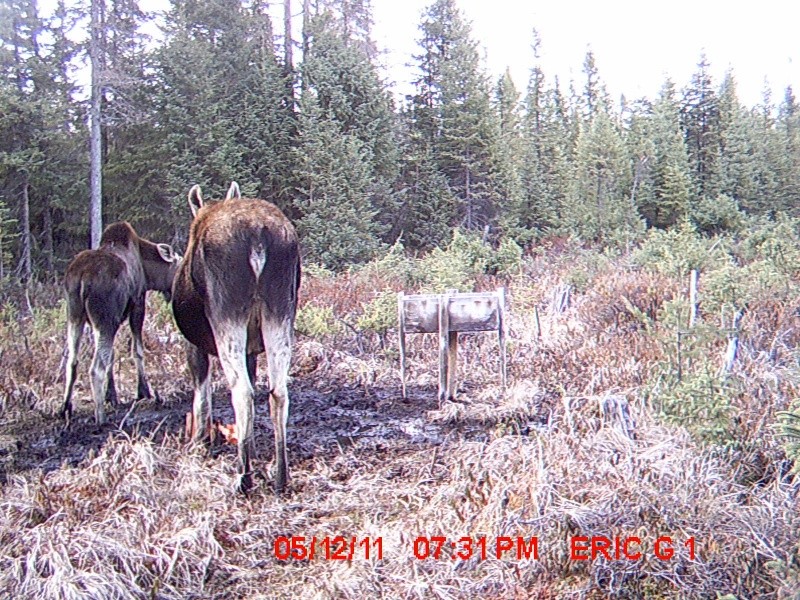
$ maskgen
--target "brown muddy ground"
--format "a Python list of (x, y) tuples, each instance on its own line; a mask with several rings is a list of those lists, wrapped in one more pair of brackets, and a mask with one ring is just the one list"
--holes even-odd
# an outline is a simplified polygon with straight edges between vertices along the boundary
[[(290, 467), (302, 470), (304, 462), (353, 447), (359, 451), (370, 450), (380, 455), (386, 452), (418, 451), (440, 445), (449, 436), (472, 440), (488, 439), (486, 423), (430, 423), (423, 415), (438, 408), (435, 387), (409, 387), (408, 399), (402, 399), (399, 389), (340, 384), (332, 384), (329, 377), (311, 375), (294, 379), (290, 387), (289, 446)], [(89, 398), (76, 395), (76, 413), (69, 430), (56, 415), (34, 410), (6, 412), (0, 420), (0, 484), (15, 474), (40, 469), (46, 473), (65, 465), (76, 466), (99, 450), (111, 436), (124, 434), (148, 437), (159, 444), (168, 436), (172, 443), (185, 443), (186, 414), (192, 409), (192, 393), (188, 388), (160, 402), (150, 400), (124, 401), (125, 391), (119, 393), (124, 402), (116, 408), (107, 406), (108, 422), (102, 426), (95, 425)], [(266, 387), (258, 384), (256, 391), (256, 467), (263, 478), (274, 456), (272, 430)], [(218, 383), (214, 388), (212, 399), (214, 421), (233, 424), (234, 418), (227, 389)], [(211, 450), (214, 455), (235, 452), (235, 447), (218, 441)]]

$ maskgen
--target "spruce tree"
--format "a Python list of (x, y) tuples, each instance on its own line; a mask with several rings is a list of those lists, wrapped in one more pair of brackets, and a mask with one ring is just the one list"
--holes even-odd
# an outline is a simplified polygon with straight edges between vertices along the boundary
[(499, 131), (496, 142), (496, 149), (492, 152), (494, 176), (494, 186), (499, 196), (498, 208), (503, 229), (512, 233), (516, 239), (524, 242), (529, 240), (531, 236), (525, 231), (520, 208), (525, 204), (525, 191), (523, 179), (524, 165), (524, 144), (522, 134), (522, 121), (520, 96), (508, 70), (497, 81), (495, 89), (495, 109), (499, 123)]
[(209, 197), (222, 196), (232, 180), (239, 181), (244, 195), (271, 199), (285, 209), (291, 209), (294, 125), (286, 76), (275, 53), (271, 23), (264, 7), (258, 4), (246, 10), (238, 0), (214, 0), (198, 3), (175, 0), (166, 20), (166, 44), (155, 53), (155, 76), (150, 82), (151, 120), (141, 132), (137, 153), (129, 158), (153, 178), (148, 183), (155, 203), (173, 207), (160, 227), (169, 227), (178, 240), (186, 234), (185, 196), (192, 183), (199, 183)]
[(601, 111), (581, 128), (576, 147), (574, 179), (570, 188), (562, 221), (569, 231), (582, 239), (596, 241), (612, 238), (618, 233), (624, 233), (638, 227), (638, 221), (631, 213), (625, 193), (624, 183), (628, 175), (628, 158), (619, 129), (606, 111)]
[[(26, 281), (32, 276), (38, 262), (52, 272), (60, 233), (54, 225), (54, 211), (63, 206), (77, 219), (85, 220), (85, 165), (81, 155), (83, 147), (78, 109), (72, 97), (73, 83), (69, 78), (68, 65), (77, 50), (68, 38), (63, 5), (58, 5), (52, 17), (40, 15), (35, 2), (27, 0), (0, 2), (0, 40), (4, 51), (0, 52), (0, 160), (0, 197), (7, 210), (14, 208), (14, 214), (4, 216), (5, 226), (15, 221), (14, 243), (18, 274)], [(7, 249), (10, 236), (7, 230), (3, 235)], [(72, 220), (61, 214), (67, 228)]]
[(719, 100), (714, 88), (706, 55), (702, 54), (690, 84), (684, 91), (681, 111), (682, 123), (697, 193), (700, 197), (713, 198), (718, 194), (719, 170), (718, 162), (720, 143), (720, 111)]
[(397, 222), (397, 230), (406, 247), (425, 250), (446, 245), (452, 237), (452, 225), (456, 219), (456, 200), (445, 177), (439, 170), (433, 154), (433, 143), (423, 133), (428, 130), (421, 126), (420, 114), (429, 114), (425, 108), (412, 103), (401, 112), (401, 130), (403, 134), (401, 139), (402, 157), (399, 200), (400, 206)]
[(526, 94), (522, 103), (521, 130), (520, 176), (522, 187), (522, 195), (519, 203), (510, 206), (505, 216), (506, 230), (520, 242), (525, 243), (555, 226), (564, 201), (566, 186), (569, 176), (569, 165), (568, 158), (572, 152), (568, 132), (569, 128), (563, 97), (560, 92), (557, 78), (552, 88), (546, 86), (545, 75), (538, 62), (540, 41), (537, 33), (534, 29), (532, 48), (537, 62), (531, 70)]
[(422, 35), (419, 43), (423, 51), (417, 58), (420, 76), (416, 83), (417, 88), (418, 126), (423, 128), (422, 135), (430, 140), (434, 159), (457, 199), (457, 224), (468, 229), (482, 229), (493, 225), (497, 216), (499, 195), (493, 179), (493, 152), (496, 148), (498, 125), (490, 103), (489, 82), (481, 66), (476, 42), (471, 37), (470, 27), (452, 0), (436, 0), (424, 13), (420, 28)]
[(785, 91), (783, 100), (779, 106), (776, 124), (777, 140), (780, 151), (780, 160), (776, 167), (780, 195), (776, 202), (779, 208), (784, 208), (796, 216), (800, 214), (800, 106), (790, 85)]
[(302, 66), (302, 77), (305, 83), (304, 96), (310, 94), (314, 96), (324, 118), (334, 120), (343, 133), (354, 136), (361, 143), (370, 173), (370, 181), (367, 192), (378, 219), (375, 230), (385, 240), (390, 241), (397, 233), (394, 229), (398, 208), (395, 186), (399, 173), (399, 156), (397, 124), (388, 92), (378, 74), (377, 69), (364, 49), (363, 38), (351, 39), (346, 37), (342, 22), (328, 11), (310, 21), (311, 42)]
[(313, 93), (305, 93), (301, 99), (299, 125), (301, 141), (296, 150), (296, 173), (299, 184), (295, 205), (301, 215), (297, 225), (310, 260), (332, 269), (341, 269), (351, 264), (365, 261), (373, 257), (380, 246), (377, 213), (370, 200), (370, 188), (372, 183), (371, 152), (356, 135), (346, 132), (339, 121), (323, 109)]
[(652, 163), (650, 167), (653, 195), (650, 203), (643, 199), (639, 204), (639, 211), (650, 226), (664, 228), (675, 224), (687, 214), (693, 192), (693, 187), (688, 155), (680, 122), (680, 108), (673, 83), (668, 79), (662, 88), (659, 97), (653, 106), (651, 137), (653, 148)]

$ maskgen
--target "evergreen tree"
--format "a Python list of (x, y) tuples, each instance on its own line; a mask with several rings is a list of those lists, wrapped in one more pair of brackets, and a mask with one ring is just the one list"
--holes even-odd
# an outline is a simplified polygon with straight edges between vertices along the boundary
[(583, 65), (583, 72), (586, 78), (584, 86), (583, 93), (580, 97), (578, 104), (581, 110), (581, 116), (585, 122), (589, 122), (600, 112), (610, 113), (610, 101), (605, 87), (600, 78), (594, 54), (591, 50), (587, 50)]
[(365, 158), (368, 162), (371, 180), (367, 191), (373, 207), (379, 216), (376, 231), (390, 239), (398, 233), (393, 226), (396, 221), (398, 206), (394, 188), (399, 172), (399, 158), (396, 120), (388, 93), (378, 75), (376, 68), (363, 48), (362, 43), (344, 37), (339, 25), (330, 13), (324, 13), (310, 21), (311, 39), (309, 49), (302, 65), (302, 76), (307, 85), (303, 95), (313, 94), (324, 118), (334, 120), (345, 134), (353, 136), (360, 141)]
[(371, 61), (377, 57), (378, 53), (377, 46), (372, 37), (372, 29), (374, 22), (372, 4), (372, 0), (323, 0), (318, 6), (318, 15), (320, 8), (328, 9), (328, 15), (333, 16), (338, 25), (337, 29), (342, 39), (348, 40), (350, 44), (355, 46), (359, 51)]
[[(84, 164), (75, 155), (79, 131), (77, 127), (77, 108), (73, 105), (72, 84), (68, 77), (68, 65), (75, 52), (74, 45), (67, 39), (64, 7), (59, 3), (53, 18), (40, 16), (35, 2), (28, 0), (0, 2), (0, 47), (0, 70), (3, 75), (0, 83), (0, 199), (7, 209), (17, 206), (16, 218), (4, 218), (5, 224), (15, 221), (18, 226), (16, 241), (17, 272), (27, 282), (40, 258), (48, 272), (54, 269), (55, 241), (53, 211), (66, 206), (74, 213), (86, 206), (82, 199), (78, 204), (75, 197), (85, 197), (79, 183), (85, 181)], [(6, 244), (10, 237), (6, 231), (3, 236)]]
[(270, 20), (260, 3), (246, 10), (238, 0), (213, 0), (199, 4), (182, 0), (175, 0), (166, 22), (166, 43), (155, 55), (155, 76), (151, 82), (151, 120), (140, 133), (141, 144), (129, 160), (153, 178), (147, 183), (157, 206), (174, 207), (169, 217), (157, 224), (178, 238), (185, 236), (186, 227), (185, 202), (186, 189), (198, 182), (210, 197), (223, 195), (231, 180), (239, 181), (244, 195), (262, 197), (277, 202), (283, 209), (291, 209), (293, 139), (295, 125), (289, 108), (292, 101), (283, 70), (275, 53)]
[(759, 197), (759, 186), (756, 178), (755, 149), (753, 139), (755, 124), (753, 116), (738, 100), (735, 83), (732, 73), (728, 72), (720, 89), (720, 109), (719, 186), (720, 192), (731, 198), (740, 206), (747, 210), (758, 211)]
[(795, 215), (800, 214), (800, 106), (794, 94), (793, 90), (790, 85), (785, 91), (784, 97), (779, 107), (776, 126), (780, 159), (776, 167), (780, 197), (775, 200), (779, 209), (784, 208), (789, 210)]
[(567, 200), (563, 221), (568, 230), (582, 239), (597, 241), (612, 237), (619, 231), (625, 231), (638, 227), (638, 222), (631, 213), (625, 193), (624, 183), (626, 179), (629, 165), (626, 151), (619, 130), (607, 113), (602, 111), (581, 128), (576, 147), (575, 174)]
[(404, 136), (402, 141), (403, 155), (401, 175), (401, 204), (397, 222), (398, 228), (407, 248), (428, 249), (447, 244), (451, 237), (452, 225), (456, 218), (456, 200), (444, 175), (439, 171), (433, 153), (433, 144), (424, 134), (426, 128), (420, 127), (419, 113), (429, 114), (424, 108), (412, 102), (401, 114)]
[(515, 237), (523, 242), (531, 238), (523, 231), (524, 225), (521, 219), (520, 209), (525, 203), (525, 192), (523, 180), (524, 162), (524, 144), (522, 134), (522, 119), (520, 101), (520, 95), (515, 86), (508, 69), (499, 79), (495, 88), (495, 110), (498, 116), (499, 128), (495, 149), (492, 153), (494, 164), (494, 185), (499, 195), (498, 207), (500, 211), (500, 220), (503, 224), (503, 229), (508, 231), (516, 226)]
[(752, 206), (747, 205), (741, 206), (746, 211), (773, 216), (778, 212), (786, 212), (789, 207), (783, 204), (779, 182), (779, 173), (785, 156), (781, 147), (774, 114), (774, 106), (771, 100), (771, 89), (765, 84), (762, 103), (756, 106), (752, 112), (753, 132), (754, 175), (757, 187), (756, 200)]
[(301, 142), (296, 151), (297, 176), (299, 181), (299, 194), (294, 202), (302, 215), (297, 224), (305, 249), (311, 260), (334, 270), (372, 258), (379, 247), (379, 228), (376, 209), (370, 203), (370, 189), (372, 182), (370, 152), (356, 136), (343, 130), (341, 123), (323, 110), (313, 93), (305, 93), (301, 100), (300, 122)]
[(687, 214), (693, 193), (691, 173), (686, 145), (680, 123), (680, 110), (673, 83), (668, 79), (662, 88), (660, 95), (653, 107), (651, 138), (653, 146), (652, 164), (650, 168), (653, 193), (651, 202), (639, 201), (639, 211), (650, 226), (664, 228), (675, 224)]
[(471, 38), (470, 27), (452, 0), (436, 0), (424, 13), (421, 27), (422, 36), (419, 42), (423, 52), (417, 58), (421, 75), (417, 82), (418, 126), (422, 128), (424, 137), (430, 140), (434, 159), (457, 199), (457, 224), (468, 229), (481, 229), (492, 225), (497, 215), (499, 195), (493, 180), (493, 152), (496, 148), (498, 129), (496, 118), (491, 108), (488, 80), (481, 67), (476, 42)]
[(703, 53), (700, 59), (697, 70), (692, 77), (690, 86), (684, 90), (681, 116), (687, 147), (698, 196), (712, 198), (718, 193), (718, 162), (720, 143), (720, 111), (719, 100), (714, 90), (707, 59)]
[[(509, 206), (506, 218), (506, 230), (520, 242), (524, 243), (530, 240), (537, 234), (554, 226), (564, 202), (566, 186), (569, 176), (569, 157), (572, 153), (565, 105), (556, 80), (554, 86), (548, 90), (545, 84), (545, 74), (537, 63), (531, 70), (521, 118), (521, 133), (522, 141), (520, 176), (523, 189), (520, 203)], [(534, 29), (533, 49), (535, 57), (538, 61), (540, 41), (537, 33)]]

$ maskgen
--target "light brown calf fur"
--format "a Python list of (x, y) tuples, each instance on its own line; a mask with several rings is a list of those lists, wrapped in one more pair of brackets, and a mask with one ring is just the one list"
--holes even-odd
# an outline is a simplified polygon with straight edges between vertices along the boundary
[(117, 397), (113, 376), (113, 341), (119, 326), (127, 317), (133, 334), (135, 358), (138, 375), (138, 398), (152, 397), (145, 375), (143, 356), (142, 329), (145, 312), (145, 295), (147, 290), (157, 290), (169, 297), (173, 279), (181, 259), (168, 244), (157, 244), (139, 237), (128, 222), (110, 224), (104, 231), (98, 249), (81, 251), (67, 267), (64, 280), (67, 302), (67, 346), (68, 354), (63, 408), (61, 414), (69, 426), (73, 410), (71, 398), (76, 375), (77, 357), (84, 324), (89, 320), (94, 334), (95, 350), (91, 368), (91, 385), (95, 408), (95, 418), (98, 425), (105, 422), (104, 400), (116, 405)]
[(177, 325), (190, 343), (188, 360), (194, 386), (193, 419), (193, 440), (205, 439), (210, 426), (211, 400), (209, 389), (209, 354), (218, 356), (230, 388), (236, 423), (240, 475), (239, 488), (246, 493), (252, 486), (253, 426), (254, 415), (253, 388), (255, 379), (256, 355), (267, 349), (270, 387), (270, 409), (275, 432), (275, 491), (282, 492), (288, 480), (286, 433), (289, 404), (287, 384), (301, 271), (298, 239), (293, 226), (276, 206), (264, 200), (241, 198), (238, 186), (234, 181), (224, 201), (204, 206), (199, 186), (194, 186), (189, 193), (189, 204), (194, 216), (190, 229), (186, 255), (173, 284), (173, 310)]

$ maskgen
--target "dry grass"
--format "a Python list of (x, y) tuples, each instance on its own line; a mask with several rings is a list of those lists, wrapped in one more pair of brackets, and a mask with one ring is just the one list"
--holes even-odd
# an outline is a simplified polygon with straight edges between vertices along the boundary
[[(247, 499), (235, 493), (235, 453), (224, 447), (214, 457), (186, 447), (178, 432), (191, 398), (180, 346), (163, 305), (151, 300), (145, 339), (150, 378), (166, 405), (147, 403), (116, 413), (114, 425), (99, 431), (91, 425), (87, 376), (90, 343), (84, 346), (76, 395), (82, 403), (84, 431), (65, 437), (52, 414), (59, 402), (62, 382), (54, 383), (63, 336), (54, 322), (5, 321), (2, 332), (4, 360), (0, 414), (0, 466), (6, 478), (0, 493), (0, 596), (49, 598), (707, 598), (726, 593), (739, 597), (790, 598), (799, 591), (797, 544), (800, 537), (796, 485), (786, 477), (787, 464), (770, 431), (775, 411), (787, 408), (800, 391), (793, 340), (796, 309), (788, 306), (755, 306), (748, 314), (735, 374), (741, 385), (735, 399), (737, 441), (728, 447), (702, 445), (683, 428), (663, 425), (644, 393), (666, 355), (654, 322), (649, 330), (630, 312), (631, 305), (655, 321), (664, 302), (683, 292), (677, 281), (601, 267), (562, 314), (547, 310), (554, 289), (569, 278), (570, 261), (550, 262), (546, 255), (529, 264), (526, 276), (510, 283), (509, 391), (500, 390), (495, 338), (489, 334), (463, 336), (460, 351), (461, 379), (457, 401), (436, 405), (436, 336), (410, 336), (410, 398), (401, 401), (393, 332), (387, 348), (343, 332), (326, 340), (297, 339), (289, 432), (292, 479), (289, 494), (278, 499), (271, 491), (267, 466), (272, 454), (268, 409), (260, 399), (257, 405), (258, 467), (265, 471), (255, 492)], [(394, 286), (372, 274), (366, 281), (353, 274), (338, 280), (306, 280), (304, 301), (328, 303), (342, 319), (356, 316), (365, 293)], [(274, 543), (282, 536), (341, 536), (372, 539), (371, 557), (357, 551), (351, 560), (326, 560), (320, 545), (314, 560), (277, 560)], [(572, 560), (569, 543), (574, 536), (639, 537), (641, 559)], [(459, 560), (448, 546), (438, 560), (416, 558), (413, 545), (417, 536), (488, 539), (488, 556)], [(493, 553), (499, 536), (538, 538), (538, 560)], [(118, 341), (117, 378), (123, 400), (133, 392), (136, 377), (121, 334)], [(215, 416), (232, 420), (224, 385), (216, 374)], [(661, 535), (674, 540), (674, 557), (659, 561), (653, 547)], [(695, 558), (683, 543), (694, 538)], [(382, 539), (382, 558), (376, 557), (376, 539)]]

